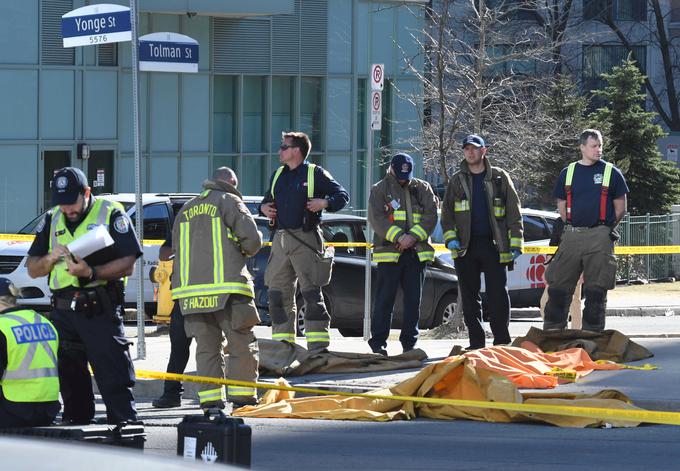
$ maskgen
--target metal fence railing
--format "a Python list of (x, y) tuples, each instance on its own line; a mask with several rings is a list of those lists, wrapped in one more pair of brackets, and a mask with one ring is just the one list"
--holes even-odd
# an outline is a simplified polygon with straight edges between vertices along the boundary
[[(619, 230), (621, 237), (619, 244), (623, 246), (653, 246), (680, 245), (680, 213), (671, 213), (663, 215), (652, 215), (634, 216), (626, 215), (620, 225)], [(678, 278), (680, 274), (680, 254), (646, 254), (642, 255), (628, 255), (618, 256), (618, 279), (630, 280), (639, 278), (649, 280), (662, 279), (672, 277)]]

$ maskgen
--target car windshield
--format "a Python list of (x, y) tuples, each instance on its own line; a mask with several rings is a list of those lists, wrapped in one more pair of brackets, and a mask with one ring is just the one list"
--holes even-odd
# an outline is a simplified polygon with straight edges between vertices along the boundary
[[(47, 212), (43, 212), (43, 213), (36, 217), (32, 220), (26, 225), (17, 232), (19, 234), (35, 234), (35, 229), (39, 223), (43, 218)], [(129, 212), (130, 208), (134, 207), (134, 203), (128, 202), (121, 202), (126, 212)]]

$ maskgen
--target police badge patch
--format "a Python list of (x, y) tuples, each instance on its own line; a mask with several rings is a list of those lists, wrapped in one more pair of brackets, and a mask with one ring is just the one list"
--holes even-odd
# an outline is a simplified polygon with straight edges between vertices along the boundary
[(118, 232), (122, 234), (128, 233), (129, 229), (129, 224), (127, 218), (123, 217), (124, 216), (119, 216), (114, 222), (114, 229)]
[(45, 217), (43, 217), (36, 227), (35, 229), (35, 233), (37, 234), (41, 232), (45, 226)]
[(67, 187), (68, 183), (68, 181), (66, 177), (65, 176), (61, 176), (57, 179), (56, 184), (57, 189), (62, 190)]
[(594, 174), (593, 177), (594, 184), (601, 184), (603, 180), (603, 174), (601, 174), (597, 173), (599, 174)]

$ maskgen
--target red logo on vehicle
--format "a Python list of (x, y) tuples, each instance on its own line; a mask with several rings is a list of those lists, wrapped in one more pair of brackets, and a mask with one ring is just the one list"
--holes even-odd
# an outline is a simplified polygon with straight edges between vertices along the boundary
[(526, 273), (527, 278), (531, 283), (531, 288), (541, 288), (545, 287), (545, 280), (544, 276), (546, 267), (544, 264), (546, 260), (545, 255), (541, 254), (530, 257), (530, 265)]

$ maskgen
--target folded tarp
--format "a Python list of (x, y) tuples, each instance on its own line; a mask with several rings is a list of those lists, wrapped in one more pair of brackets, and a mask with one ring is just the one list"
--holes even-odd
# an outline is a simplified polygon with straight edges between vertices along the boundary
[(377, 354), (337, 352), (328, 352), (311, 354), (304, 348), (299, 345), (267, 339), (258, 339), (259, 355), (259, 373), (266, 376), (278, 375), (285, 376), (297, 376), (322, 373), (348, 373), (384, 371), (417, 368), (421, 368), (427, 357), (424, 351), (417, 349), (412, 350), (401, 355), (388, 357)]
[[(492, 422), (543, 422), (560, 426), (581, 427), (604, 426), (606, 421), (593, 418), (582, 418), (548, 414), (522, 413), (502, 410), (422, 403), (397, 399), (381, 399), (366, 397), (348, 397), (333, 395), (318, 397), (294, 398), (292, 392), (268, 391), (259, 406), (248, 406), (235, 410), (232, 415), (243, 417), (300, 418), (386, 421), (419, 417), (442, 419), (467, 419)], [(464, 356), (454, 356), (434, 364), (428, 365), (412, 377), (388, 389), (374, 390), (374, 394), (393, 396), (427, 397), (517, 403), (533, 403), (621, 409), (636, 409), (624, 394), (614, 391), (605, 391), (592, 395), (557, 394), (531, 395), (524, 398), (514, 383), (504, 376), (492, 370), (475, 365), (473, 360)], [(632, 422), (606, 420), (613, 426), (637, 426)], [(280, 379), (281, 384), (285, 384), (285, 380)]]
[(602, 332), (596, 332), (570, 329), (562, 330), (551, 330), (545, 331), (532, 326), (525, 336), (516, 338), (512, 345), (518, 347), (523, 347), (523, 342), (528, 341), (536, 345), (544, 352), (552, 352), (565, 350), (573, 348), (583, 348), (593, 360), (608, 360), (616, 362), (633, 362), (654, 356), (649, 350), (631, 340), (625, 335), (615, 330), (606, 330)]

